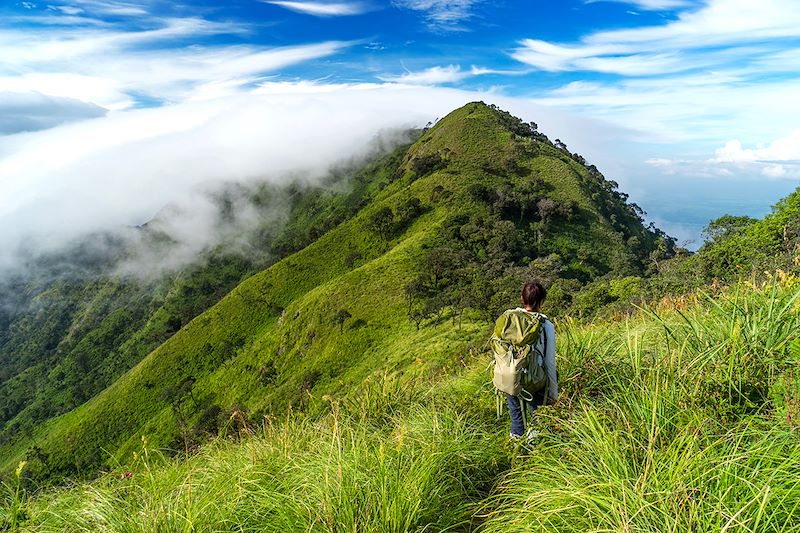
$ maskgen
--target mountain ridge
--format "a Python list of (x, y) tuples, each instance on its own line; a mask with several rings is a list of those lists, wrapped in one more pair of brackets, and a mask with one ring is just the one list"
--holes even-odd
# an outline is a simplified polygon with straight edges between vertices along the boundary
[[(0, 448), (6, 472), (27, 453), (31, 475), (54, 479), (90, 473), (106, 462), (122, 461), (140, 447), (143, 436), (153, 445), (188, 450), (205, 434), (213, 434), (235, 415), (250, 419), (247, 423), (282, 413), (288, 407), (314, 410), (319, 397), (356, 390), (360, 381), (374, 372), (432, 372), (457, 362), (485, 332), (485, 316), (514, 301), (515, 284), (535, 265), (549, 259), (564, 275), (562, 292), (610, 273), (642, 272), (648, 255), (665, 235), (647, 228), (611, 182), (563, 148), (551, 144), (531, 126), (494, 107), (475, 102), (454, 111), (422, 134), (395, 166), (385, 166), (376, 179), (388, 181), (358, 211), (307, 246), (243, 281), (214, 305), (187, 323), (102, 392), (72, 411), (36, 429), (34, 448)], [(449, 273), (450, 284), (430, 286), (422, 279), (417, 293), (408, 287), (424, 273), (433, 250), (450, 250), (464, 259)], [(435, 327), (458, 308), (460, 330)], [(471, 286), (458, 285), (465, 274), (475, 279)], [(472, 316), (475, 305), (483, 305), (483, 314)]]

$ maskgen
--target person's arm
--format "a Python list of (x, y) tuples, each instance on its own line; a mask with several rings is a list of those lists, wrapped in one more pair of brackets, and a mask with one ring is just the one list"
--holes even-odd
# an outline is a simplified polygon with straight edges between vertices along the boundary
[(556, 339), (554, 326), (548, 319), (544, 325), (544, 333), (546, 336), (546, 348), (543, 362), (548, 381), (546, 403), (553, 403), (559, 398), (556, 365)]

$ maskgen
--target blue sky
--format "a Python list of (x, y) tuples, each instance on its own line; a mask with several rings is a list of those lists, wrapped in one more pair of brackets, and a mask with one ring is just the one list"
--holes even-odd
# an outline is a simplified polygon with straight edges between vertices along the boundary
[[(41, 234), (53, 233), (63, 219), (76, 220), (75, 232), (143, 216), (187, 187), (187, 181), (161, 171), (176, 167), (176, 174), (203, 173), (171, 153), (183, 153), (186, 141), (216, 151), (217, 159), (230, 162), (235, 176), (239, 159), (254, 160), (240, 175), (274, 174), (276, 170), (242, 149), (241, 131), (268, 136), (268, 128), (284, 124), (309, 133), (323, 121), (333, 123), (332, 134), (424, 122), (472, 99), (493, 101), (528, 120), (536, 121), (551, 138), (558, 137), (622, 185), (659, 225), (680, 239), (699, 239), (700, 229), (712, 218), (728, 212), (763, 215), (776, 200), (796, 188), (800, 176), (800, 4), (795, 0), (632, 0), (626, 1), (398, 0), (383, 2), (368, 0), (242, 0), (182, 3), (140, 0), (27, 1), (3, 3), (0, 9), (0, 222), (27, 229), (37, 211), (52, 212), (55, 190), (101, 191), (92, 195), (114, 207), (84, 220), (86, 209), (58, 212), (51, 225), (34, 228)], [(119, 179), (119, 189), (101, 187), (121, 162), (140, 162), (144, 141), (159, 145), (158, 182), (175, 182), (152, 197), (148, 177)], [(204, 127), (213, 119), (225, 125), (231, 141), (219, 144)], [(145, 199), (126, 211), (109, 198), (129, 200), (141, 193)], [(257, 129), (246, 121), (248, 105), (263, 112)], [(224, 163), (216, 176), (203, 175), (204, 182), (226, 179)], [(278, 108), (305, 111), (278, 117)], [(41, 169), (40, 154), (49, 154), (46, 172)], [(227, 115), (241, 117), (235, 125)]]

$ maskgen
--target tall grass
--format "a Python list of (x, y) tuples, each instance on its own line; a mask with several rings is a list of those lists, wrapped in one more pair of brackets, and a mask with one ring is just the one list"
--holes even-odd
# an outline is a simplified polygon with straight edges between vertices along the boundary
[(476, 358), (468, 370), (427, 383), (411, 375), (398, 379), (378, 375), (362, 384), (360, 391), (337, 400), (318, 398), (317, 418), (289, 413), (284, 419), (266, 421), (255, 434), (239, 440), (217, 440), (186, 461), (168, 460), (144, 443), (133, 463), (94, 482), (40, 495), (30, 501), (19, 499), (17, 527), (27, 531), (317, 531), (329, 532), (478, 531), (489, 533), (532, 531), (716, 532), (721, 531), (778, 532), (800, 531), (800, 439), (797, 410), (800, 345), (800, 297), (791, 283), (777, 282), (762, 287), (743, 286), (715, 296), (701, 294), (679, 301), (662, 302), (624, 320), (580, 325), (565, 320), (558, 324), (562, 401), (537, 412), (539, 438), (533, 445), (514, 448), (507, 440), (507, 421), (495, 421), (483, 361)]
[(682, 309), (673, 305), (650, 308), (641, 316), (599, 335), (603, 341), (598, 344), (596, 328), (567, 336), (571, 349), (566, 367), (573, 407), (547, 410), (540, 414), (541, 439), (524, 462), (507, 473), (497, 492), (480, 507), (487, 518), (485, 532), (542, 531), (776, 531), (800, 531), (800, 442), (796, 428), (782, 416), (785, 400), (772, 392), (794, 372), (797, 361), (790, 348), (800, 332), (797, 292), (775, 283), (767, 287), (740, 289), (714, 298), (704, 295)]
[[(451, 407), (428, 401), (402, 408), (392, 404), (393, 414), (377, 407), (369, 395), (348, 405), (334, 405), (330, 414), (317, 421), (295, 416), (265, 424), (258, 434), (239, 443), (220, 440), (187, 462), (171, 462), (144, 447), (129, 475), (117, 473), (97, 482), (71, 488), (68, 499), (59, 494), (53, 501), (40, 500), (27, 527), (36, 531), (370, 531), (382, 532), (443, 531), (467, 528), (472, 517), (471, 505), (487, 494), (503, 464), (504, 442)], [(364, 404), (374, 407), (372, 411), (361, 410)], [(400, 396), (407, 394), (391, 387)]]

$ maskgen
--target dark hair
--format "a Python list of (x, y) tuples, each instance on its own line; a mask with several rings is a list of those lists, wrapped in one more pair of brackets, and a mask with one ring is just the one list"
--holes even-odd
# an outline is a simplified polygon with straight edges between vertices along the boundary
[(531, 281), (524, 284), (522, 291), (522, 303), (525, 305), (535, 309), (544, 301), (547, 293), (546, 289), (538, 282), (534, 281)]

